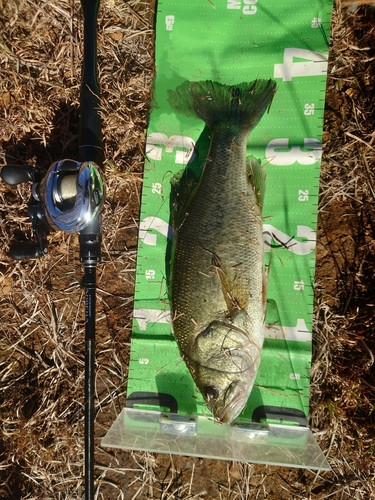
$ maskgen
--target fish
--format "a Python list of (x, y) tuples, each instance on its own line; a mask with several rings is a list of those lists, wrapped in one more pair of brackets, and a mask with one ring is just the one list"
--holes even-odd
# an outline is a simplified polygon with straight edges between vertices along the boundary
[(199, 180), (191, 189), (173, 223), (174, 236), (171, 255), (170, 294), (172, 329), (182, 356), (195, 382), (216, 422), (226, 424), (233, 422), (245, 407), (252, 389), (260, 362), (264, 336), (266, 300), (266, 280), (262, 228), (262, 210), (265, 188), (265, 171), (258, 159), (245, 157), (248, 137), (269, 107), (277, 89), (275, 80), (257, 80), (229, 86), (213, 81), (184, 82), (175, 89), (168, 91), (168, 100), (173, 112), (203, 120), (210, 131), (210, 146)]

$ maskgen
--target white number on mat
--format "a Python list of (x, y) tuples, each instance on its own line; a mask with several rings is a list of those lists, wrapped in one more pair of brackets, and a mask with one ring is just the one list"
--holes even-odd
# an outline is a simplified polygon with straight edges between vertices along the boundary
[(309, 199), (309, 190), (299, 190), (298, 201), (303, 202), (308, 201)]
[(301, 281), (294, 281), (294, 290), (299, 291), (303, 291), (305, 286), (305, 284), (303, 280), (299, 280)]
[(166, 237), (170, 239), (172, 236), (172, 229), (170, 225), (166, 222), (158, 217), (152, 216), (148, 216), (140, 222), (139, 233), (139, 237), (145, 244), (155, 246), (157, 243), (157, 235), (148, 232), (153, 229)]
[(314, 251), (316, 244), (316, 234), (314, 230), (307, 226), (297, 226), (296, 236), (299, 238), (303, 238), (307, 240), (303, 242), (299, 241), (283, 232), (277, 228), (269, 224), (263, 224), (263, 236), (265, 244), (265, 251), (269, 252), (271, 248), (271, 243), (275, 245), (280, 245), (282, 246), (292, 253), (298, 255), (307, 255)]
[(296, 326), (290, 326), (267, 325), (265, 329), (265, 337), (283, 340), (299, 341), (312, 342), (312, 333), (308, 329), (304, 319), (298, 318)]
[[(293, 77), (316, 76), (325, 75), (327, 72), (328, 56), (319, 52), (298, 48), (286, 48), (284, 51), (284, 63), (274, 64), (274, 78), (281, 78), (285, 81), (291, 81)], [(297, 61), (294, 59), (301, 59), (304, 61)]]
[(161, 194), (162, 184), (158, 183), (152, 183), (152, 193), (155, 194)]
[(148, 323), (171, 323), (171, 316), (170, 311), (163, 310), (147, 309), (139, 309), (135, 308), (133, 312), (133, 318), (137, 321), (140, 330), (146, 330)]
[[(289, 138), (278, 138), (270, 141), (266, 148), (266, 158), (270, 164), (282, 166), (290, 165), (296, 162), (302, 165), (310, 165), (315, 163), (320, 160), (322, 152), (321, 142), (314, 138), (305, 138), (303, 148), (307, 150), (306, 152), (302, 150), (301, 146), (289, 146)], [(280, 151), (282, 149), (285, 151)]]
[[(227, 9), (232, 10), (238, 10), (242, 9), (242, 13), (246, 15), (252, 15), (256, 14), (258, 8), (254, 6), (257, 4), (258, 0), (241, 0), (231, 0), (227, 0)], [(244, 6), (242, 7), (242, 3)]]
[(315, 104), (310, 104), (306, 103), (304, 106), (304, 115), (314, 115), (315, 108)]
[(146, 142), (146, 154), (150, 159), (158, 161), (162, 160), (163, 148), (164, 147), (166, 153), (173, 153), (176, 148), (175, 157), (175, 164), (187, 164), (195, 158), (195, 144), (194, 140), (186, 136), (174, 136), (168, 137), (162, 133), (156, 132), (148, 135)]

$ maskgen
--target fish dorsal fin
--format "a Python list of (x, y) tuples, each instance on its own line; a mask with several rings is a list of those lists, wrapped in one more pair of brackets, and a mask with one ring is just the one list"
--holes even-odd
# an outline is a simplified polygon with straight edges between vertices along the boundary
[(247, 164), (247, 168), (248, 178), (254, 190), (258, 203), (262, 209), (263, 206), (265, 192), (266, 178), (266, 173), (264, 168), (261, 163), (261, 159), (257, 159), (253, 156), (249, 156), (246, 160)]

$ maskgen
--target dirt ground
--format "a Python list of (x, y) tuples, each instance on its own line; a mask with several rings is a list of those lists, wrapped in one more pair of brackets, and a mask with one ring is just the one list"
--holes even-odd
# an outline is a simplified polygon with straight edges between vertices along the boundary
[[(202, 499), (335, 500), (375, 498), (375, 402), (375, 344), (374, 325), (375, 215), (374, 136), (375, 16), (369, 5), (347, 6), (343, 0), (335, 0), (324, 125), (318, 236), (313, 364), (312, 368), (310, 425), (333, 470), (320, 472), (139, 452), (117, 451), (100, 447), (100, 441), (125, 404), (135, 272), (139, 210), (148, 111), (150, 107), (154, 67), (154, 2), (102, 0), (98, 24), (98, 45), (106, 160), (104, 174), (108, 192), (104, 212), (102, 262), (98, 268), (97, 334), (96, 499)], [(8, 255), (10, 242), (33, 238), (27, 214), (29, 184), (12, 188), (0, 183), (0, 426), (0, 498), (14, 500), (83, 498), (83, 457), (84, 295), (80, 285), (82, 276), (77, 237), (57, 232), (49, 236), (48, 256), (36, 261), (13, 262)], [(54, 160), (76, 156), (78, 140), (78, 116), (82, 30), (79, 0), (52, 0), (43, 4), (32, 0), (0, 0), (0, 164), (36, 164), (45, 172)]]

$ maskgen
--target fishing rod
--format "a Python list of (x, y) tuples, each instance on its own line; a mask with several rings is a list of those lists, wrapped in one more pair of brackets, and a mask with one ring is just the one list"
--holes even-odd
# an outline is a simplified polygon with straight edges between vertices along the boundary
[(28, 205), (28, 212), (36, 239), (36, 242), (13, 242), (10, 247), (10, 255), (14, 260), (35, 259), (44, 256), (47, 252), (47, 236), (51, 231), (60, 230), (70, 233), (79, 233), (80, 259), (84, 267), (84, 277), (82, 283), (85, 294), (85, 500), (94, 500), (94, 447), (95, 387), (95, 325), (96, 303), (96, 269), (101, 257), (101, 219), (100, 214), (104, 200), (104, 187), (101, 175), (104, 158), (102, 140), (101, 120), (99, 113), (100, 100), (97, 73), (97, 19), (100, 0), (81, 0), (84, 23), (84, 45), (80, 99), (79, 136), (79, 161), (67, 159), (54, 162), (43, 177), (38, 167), (9, 165), (4, 166), (0, 174), (3, 181), (12, 186), (27, 182), (32, 182), (31, 195)]

